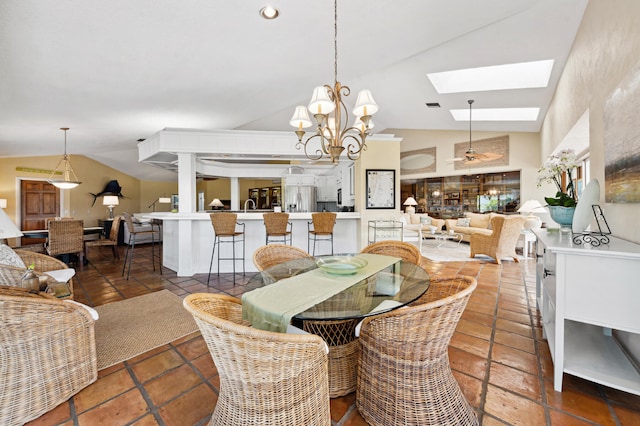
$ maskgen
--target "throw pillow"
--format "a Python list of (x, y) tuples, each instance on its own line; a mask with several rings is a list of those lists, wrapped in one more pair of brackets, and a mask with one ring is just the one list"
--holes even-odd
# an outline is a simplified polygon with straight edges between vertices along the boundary
[(4, 244), (0, 244), (0, 264), (4, 265), (17, 267), (26, 269), (26, 266), (23, 261), (21, 257), (10, 247)]
[(432, 218), (427, 216), (427, 217), (422, 216), (420, 219), (420, 223), (423, 225), (427, 225), (427, 226), (431, 225), (432, 221)]
[(470, 225), (470, 218), (459, 218), (457, 221), (456, 226), (465, 227), (469, 227)]

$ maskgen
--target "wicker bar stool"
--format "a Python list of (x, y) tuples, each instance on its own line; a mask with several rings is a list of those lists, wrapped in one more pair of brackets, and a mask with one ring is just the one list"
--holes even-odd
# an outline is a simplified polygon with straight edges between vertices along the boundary
[(321, 337), (310, 334), (293, 334), (269, 332), (250, 327), (247, 322), (242, 320), (242, 306), (239, 299), (224, 295), (197, 293), (186, 297), (183, 302), (185, 309), (192, 314), (208, 347), (219, 374), (220, 390), (212, 417), (208, 424), (212, 426), (241, 425), (261, 425), (284, 426), (292, 425), (331, 426), (326, 346)]
[[(139, 235), (151, 234), (152, 240), (152, 267), (155, 272), (155, 233), (154, 228), (141, 230), (136, 230), (134, 225), (132, 216), (128, 212), (124, 212), (123, 215), (129, 234), (129, 239), (125, 253), (122, 275), (124, 275), (125, 269), (127, 268), (127, 280), (129, 279), (132, 261), (134, 256), (136, 237)], [(162, 267), (160, 264), (160, 272), (162, 275)], [(128, 262), (128, 269), (127, 267)]]
[(465, 398), (450, 368), (448, 353), (448, 345), (466, 304), (477, 284), (474, 278), (466, 276), (433, 277), (428, 290), (420, 299), (408, 306), (364, 319), (359, 336), (360, 348), (358, 367), (356, 404), (360, 414), (372, 426), (406, 425), (478, 425), (476, 413)]
[[(211, 213), (210, 217), (214, 232), (214, 240), (207, 283), (209, 285), (210, 278), (213, 261), (216, 250), (216, 246), (218, 246), (218, 253), (217, 274), (219, 277), (220, 271), (220, 260), (231, 260), (233, 265), (233, 279), (235, 284), (236, 261), (241, 260), (242, 264), (243, 275), (245, 275), (245, 252), (244, 235), (245, 223), (237, 223), (237, 214), (233, 213)], [(226, 243), (232, 246), (232, 257), (220, 257), (220, 253), (221, 249), (220, 245)], [(236, 257), (236, 243), (241, 243), (242, 247), (242, 257)], [(235, 230), (239, 226), (241, 231)]]
[[(319, 213), (312, 213), (312, 222), (308, 222), (308, 251), (315, 257), (316, 241), (330, 241), (331, 247), (331, 253), (333, 256), (333, 231), (337, 216), (336, 213), (330, 212), (323, 212)], [(311, 251), (310, 245), (313, 240), (313, 251)]]
[(84, 259), (84, 227), (83, 220), (52, 220), (48, 222), (48, 239), (46, 245), (47, 254), (51, 256), (75, 255), (79, 258), (78, 265), (80, 269), (83, 267)]
[(277, 242), (281, 242), (286, 245), (288, 239), (290, 246), (292, 243), (292, 224), (289, 220), (289, 213), (284, 213), (274, 212), (272, 213), (265, 213), (263, 214), (266, 236), (265, 244), (269, 244), (270, 241)]

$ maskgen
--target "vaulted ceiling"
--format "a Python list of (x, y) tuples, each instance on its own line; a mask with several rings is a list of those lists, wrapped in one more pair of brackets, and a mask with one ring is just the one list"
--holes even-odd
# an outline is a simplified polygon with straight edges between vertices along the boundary
[[(175, 175), (147, 165), (137, 165), (137, 143), (164, 128), (268, 130), (291, 131), (288, 122), (296, 105), (306, 105), (315, 86), (333, 82), (333, 2), (329, 0), (274, 0), (269, 3), (280, 10), (279, 18), (268, 22), (257, 14), (268, 0), (217, 1), (213, 0), (103, 0), (2, 0), (0, 8), (0, 156), (56, 155), (62, 152), (64, 139), (59, 127), (68, 127), (68, 153), (88, 156), (141, 179), (162, 180)], [(539, 131), (588, 0), (408, 0), (338, 0), (338, 80), (352, 88), (352, 99), (361, 88), (370, 88), (381, 110), (374, 117), (376, 133), (387, 128), (465, 130), (469, 123), (453, 121), (449, 108), (467, 108), (467, 99), (475, 99), (474, 109), (505, 107), (540, 107), (537, 121), (474, 122), (474, 130), (515, 131)], [(426, 73), (545, 59), (555, 60), (548, 88), (449, 94), (437, 94)], [(442, 108), (427, 108), (425, 102), (438, 102)]]

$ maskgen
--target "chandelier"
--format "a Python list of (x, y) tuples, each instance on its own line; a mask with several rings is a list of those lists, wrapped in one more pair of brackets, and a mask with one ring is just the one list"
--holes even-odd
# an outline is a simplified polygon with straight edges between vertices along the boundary
[[(318, 160), (328, 155), (333, 163), (338, 162), (341, 154), (346, 148), (346, 155), (351, 160), (356, 160), (362, 151), (366, 149), (366, 139), (373, 127), (371, 116), (378, 111), (378, 106), (375, 102), (370, 91), (366, 89), (359, 91), (357, 98), (356, 105), (352, 112), (356, 119), (351, 127), (348, 127), (349, 115), (341, 96), (350, 96), (350, 87), (341, 85), (337, 78), (337, 0), (334, 0), (334, 83), (333, 87), (329, 85), (320, 86), (315, 88), (308, 107), (298, 105), (289, 123), (298, 130), (294, 131), (298, 138), (297, 149), (304, 148), (305, 156), (312, 160)], [(312, 113), (317, 125), (316, 132), (303, 141), (305, 133), (303, 129), (312, 126), (307, 110)], [(311, 147), (313, 139), (319, 143), (319, 147)]]
[[(78, 179), (71, 165), (67, 152), (67, 132), (70, 128), (59, 128), (65, 132), (64, 155), (50, 176), (47, 182), (61, 189), (71, 189), (76, 187), (81, 183)], [(62, 174), (62, 179), (53, 179), (57, 174)]]

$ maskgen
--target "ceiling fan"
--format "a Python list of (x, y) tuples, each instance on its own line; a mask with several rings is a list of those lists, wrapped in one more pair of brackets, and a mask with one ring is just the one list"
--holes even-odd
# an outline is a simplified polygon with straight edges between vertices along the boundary
[(474, 150), (472, 146), (472, 133), (471, 129), (472, 119), (472, 105), (474, 102), (474, 100), (468, 100), (469, 108), (469, 147), (464, 154), (464, 157), (457, 157), (446, 161), (450, 163), (463, 160), (465, 165), (471, 165), (478, 164), (484, 161), (491, 161), (499, 159), (504, 155), (500, 154), (488, 152), (486, 153), (479, 153)]

